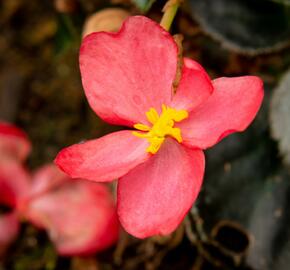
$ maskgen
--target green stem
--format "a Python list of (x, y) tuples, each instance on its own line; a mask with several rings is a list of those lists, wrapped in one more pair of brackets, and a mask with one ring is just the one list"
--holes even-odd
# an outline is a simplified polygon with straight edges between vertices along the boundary
[(164, 13), (162, 18), (160, 24), (165, 30), (169, 31), (170, 28), (172, 24), (174, 18), (180, 5), (181, 1), (182, 0), (168, 0), (163, 9), (163, 11)]
[(63, 18), (63, 21), (68, 30), (70, 34), (74, 40), (79, 41), (81, 36), (81, 35), (75, 26), (70, 15), (64, 14), (62, 18)]

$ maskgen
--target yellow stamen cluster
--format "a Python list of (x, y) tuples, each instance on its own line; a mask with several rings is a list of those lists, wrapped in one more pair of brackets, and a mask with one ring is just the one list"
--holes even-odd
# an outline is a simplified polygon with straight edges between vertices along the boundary
[(164, 141), (166, 136), (170, 136), (177, 140), (181, 144), (182, 140), (181, 132), (179, 128), (174, 128), (175, 122), (180, 122), (188, 117), (188, 112), (185, 110), (178, 110), (162, 105), (162, 111), (160, 115), (158, 113), (155, 108), (151, 108), (146, 114), (148, 121), (153, 125), (152, 127), (142, 124), (135, 124), (133, 127), (140, 131), (133, 131), (133, 135), (134, 135), (140, 138), (146, 138), (150, 143), (149, 147), (145, 150), (148, 152), (154, 154), (159, 150), (161, 146)]

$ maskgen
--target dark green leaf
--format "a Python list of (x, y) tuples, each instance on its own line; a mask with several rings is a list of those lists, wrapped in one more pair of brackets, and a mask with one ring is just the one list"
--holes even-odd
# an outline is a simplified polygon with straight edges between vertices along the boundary
[(258, 194), (257, 200), (250, 213), (250, 216), (247, 227), (250, 232), (254, 237), (248, 255), (247, 261), (249, 265), (258, 270), (284, 270), (289, 269), (290, 257), (289, 249), (290, 239), (290, 217), (288, 209), (290, 202), (289, 198), (290, 186), (289, 175), (285, 172), (281, 171), (266, 180), (263, 190)]
[(281, 80), (277, 88), (275, 89), (271, 103), (270, 117), (271, 123), (271, 129), (273, 137), (278, 141), (279, 150), (284, 159), (285, 163), (290, 167), (290, 90), (289, 92), (290, 84), (290, 69), (284, 76)]
[(58, 17), (58, 30), (56, 34), (55, 41), (56, 53), (60, 53), (64, 52), (69, 48), (75, 45), (79, 46), (79, 44), (81, 40), (81, 29), (80, 27), (82, 19), (81, 17), (64, 14), (59, 14)]
[(290, 5), (290, 0), (269, 0), (271, 1), (279, 3), (286, 5)]
[(205, 227), (209, 231), (219, 220), (228, 220), (240, 223), (248, 232), (252, 238), (246, 261), (250, 269), (263, 270), (288, 270), (290, 259), (289, 247), (290, 243), (290, 216), (288, 211), (290, 204), (290, 175), (281, 165), (277, 156), (275, 145), (269, 138), (267, 130), (269, 94), (267, 90), (262, 108), (256, 120), (246, 132), (239, 134), (232, 135), (207, 152), (207, 170), (202, 193), (199, 202), (200, 213), (204, 220)]
[(190, 0), (189, 4), (191, 12), (194, 17), (206, 31), (216, 39), (222, 42), (224, 46), (232, 50), (247, 54), (257, 54), (275, 51), (285, 47), (289, 44), (290, 28), (289, 9), (283, 5), (266, 0), (217, 0), (213, 1), (209, 0)]

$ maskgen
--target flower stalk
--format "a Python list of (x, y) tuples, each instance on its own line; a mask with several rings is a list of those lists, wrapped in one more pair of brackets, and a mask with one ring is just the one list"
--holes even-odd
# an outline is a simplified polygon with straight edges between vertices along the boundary
[(174, 18), (180, 5), (182, 1), (183, 0), (168, 0), (165, 5), (163, 9), (163, 11), (164, 13), (162, 18), (160, 24), (165, 30), (169, 31), (170, 28), (172, 24)]

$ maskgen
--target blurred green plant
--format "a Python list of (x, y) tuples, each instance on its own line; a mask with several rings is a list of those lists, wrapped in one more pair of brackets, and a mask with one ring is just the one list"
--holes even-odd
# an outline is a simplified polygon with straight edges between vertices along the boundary
[(140, 9), (141, 12), (142, 10), (142, 13), (146, 13), (151, 7), (156, 0), (135, 0), (131, 1)]
[(290, 0), (269, 0), (271, 1), (279, 3), (286, 5), (289, 5), (290, 7)]
[(221, 42), (221, 44), (231, 50), (246, 54), (254, 55), (271, 52), (284, 48), (290, 44), (289, 35), (290, 37), (290, 22), (289, 9), (279, 2), (290, 3), (290, 1), (282, 0), (278, 2), (274, 2), (267, 0), (217, 0), (213, 1), (209, 0), (189, 0), (188, 6), (191, 14), (200, 24), (203, 29), (215, 39)]
[(270, 122), (272, 137), (278, 141), (278, 146), (280, 154), (283, 158), (283, 160), (288, 169), (290, 168), (290, 124), (289, 126), (290, 120), (289, 121), (290, 113), (290, 93), (289, 89), (290, 85), (290, 69), (285, 74), (280, 81), (278, 86), (276, 87), (272, 97), (270, 111)]

